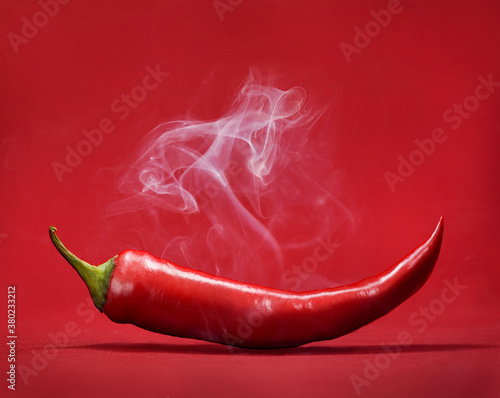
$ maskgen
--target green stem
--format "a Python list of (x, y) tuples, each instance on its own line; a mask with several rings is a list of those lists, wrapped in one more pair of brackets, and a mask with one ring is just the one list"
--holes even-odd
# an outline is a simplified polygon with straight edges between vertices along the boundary
[(96, 307), (102, 312), (105, 303), (109, 285), (110, 278), (115, 266), (114, 260), (116, 256), (104, 263), (98, 266), (93, 266), (77, 257), (64, 246), (55, 233), (57, 229), (53, 225), (49, 229), (50, 238), (59, 252), (78, 273), (87, 286)]

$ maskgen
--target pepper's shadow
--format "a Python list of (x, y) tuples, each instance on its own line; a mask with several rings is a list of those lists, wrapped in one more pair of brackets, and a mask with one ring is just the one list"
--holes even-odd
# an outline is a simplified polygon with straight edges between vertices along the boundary
[(208, 343), (194, 344), (177, 344), (141, 343), (100, 343), (96, 344), (91, 344), (67, 347), (67, 349), (75, 349), (117, 352), (140, 353), (156, 353), (218, 355), (250, 355), (254, 356), (307, 355), (358, 355), (387, 353), (388, 351), (405, 353), (424, 352), (457, 351), (499, 348), (499, 345), (481, 344), (431, 344), (395, 345), (356, 345), (332, 347), (330, 346), (304, 346), (291, 348), (273, 349), (247, 349)]

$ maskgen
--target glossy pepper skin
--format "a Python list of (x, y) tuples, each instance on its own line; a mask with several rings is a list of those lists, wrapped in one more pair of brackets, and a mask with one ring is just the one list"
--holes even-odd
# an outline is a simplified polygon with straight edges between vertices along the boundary
[[(146, 252), (127, 250), (107, 262), (112, 269), (106, 277), (108, 282), (104, 302), (96, 302), (91, 287), (89, 287), (97, 307), (114, 322), (129, 323), (154, 332), (248, 348), (280, 348), (298, 346), (315, 341), (333, 339), (351, 332), (386, 314), (410, 297), (426, 282), (437, 260), (443, 235), (442, 217), (432, 236), (400, 261), (380, 274), (346, 286), (303, 292), (293, 292), (252, 285), (185, 268), (155, 257)], [(57, 248), (60, 243), (55, 235), (55, 227), (50, 233)]]

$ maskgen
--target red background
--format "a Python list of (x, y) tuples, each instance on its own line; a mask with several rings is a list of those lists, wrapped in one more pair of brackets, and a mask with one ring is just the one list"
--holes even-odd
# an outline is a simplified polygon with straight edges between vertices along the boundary
[[(497, 396), (500, 392), (498, 267), (500, 86), (454, 129), (442, 117), (447, 110), (475, 93), (479, 75), (500, 83), (500, 4), (496, 2), (401, 1), (402, 11), (347, 63), (339, 44), (353, 44), (355, 29), (375, 19), (369, 12), (387, 9), (387, 1), (237, 1), (220, 18), (211, 1), (170, 1), (70, 1), (15, 52), (7, 34), (20, 34), (24, 22), (42, 9), (34, 0), (1, 5), (0, 66), (2, 105), (0, 109), (1, 147), (1, 277), (6, 309), (7, 286), (17, 286), (17, 396), (30, 397), (61, 396), (135, 396), (141, 393), (151, 397), (238, 396), (356, 396), (352, 375), (363, 377), (369, 364), (379, 363), (383, 369), (358, 390), (365, 396)], [(88, 305), (85, 286), (49, 243), (47, 228), (55, 224), (68, 248), (95, 265), (128, 248), (144, 249), (161, 256), (165, 248), (148, 236), (169, 227), (133, 212), (109, 220), (100, 211), (117, 197), (115, 181), (99, 178), (101, 171), (123, 165), (145, 134), (160, 123), (194, 113), (201, 121), (221, 117), (251, 66), (275, 77), (276, 87), (303, 86), (314, 101), (328, 108), (316, 135), (337, 176), (336, 194), (354, 216), (348, 226), (341, 226), (342, 246), (314, 274), (339, 283), (348, 283), (379, 272), (426, 239), (442, 214), (445, 218), (445, 236), (437, 268), (421, 291), (383, 319), (341, 339), (278, 351), (229, 350), (223, 346), (158, 335), (127, 325), (116, 325)], [(84, 137), (81, 130), (95, 128), (107, 116), (117, 127), (60, 183), (53, 170), (52, 161), (64, 162), (67, 146), (74, 148)], [(110, 103), (142, 82), (147, 66), (158, 66), (170, 75), (121, 122), (110, 109)], [(383, 173), (397, 173), (400, 155), (406, 159), (417, 148), (414, 141), (429, 138), (435, 128), (442, 128), (448, 137), (392, 192)], [(456, 281), (467, 288), (421, 329), (410, 322), (412, 314), (440, 299), (445, 283)], [(413, 341), (385, 366), (383, 345), (396, 341), (399, 333), (408, 331)], [(252, 281), (282, 288), (282, 271), (265, 268), (252, 273)], [(226, 271), (222, 268), (219, 274), (245, 280), (249, 270)], [(314, 176), (328, 187), (332, 169)], [(71, 335), (58, 348), (50, 336)], [(1, 370), (9, 368), (3, 340)], [(34, 370), (24, 382), (19, 366)], [(301, 210), (294, 216), (299, 220), (309, 215)], [(289, 262), (301, 263), (299, 254)], [(2, 396), (8, 383), (1, 382)]]

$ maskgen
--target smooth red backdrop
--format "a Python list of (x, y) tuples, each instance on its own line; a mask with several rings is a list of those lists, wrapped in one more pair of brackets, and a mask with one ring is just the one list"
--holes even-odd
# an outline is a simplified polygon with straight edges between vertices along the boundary
[[(71, 1), (52, 9), (53, 16), (43, 19), (41, 2), (23, 0), (0, 6), (1, 146), (0, 250), (4, 316), (2, 334), (7, 332), (7, 286), (16, 285), (17, 308), (16, 397), (149, 396), (153, 397), (238, 396), (369, 396), (419, 396), (492, 397), (500, 394), (498, 260), (499, 225), (500, 85), (491, 86), (488, 99), (467, 103), (477, 109), (462, 117), (460, 128), (442, 118), (449, 109), (474, 94), (481, 77), (500, 83), (499, 2), (403, 0), (387, 25), (347, 60), (340, 46), (343, 42), (353, 45), (358, 26), (362, 31), (378, 11), (388, 8), (387, 1), (111, 1)], [(137, 248), (160, 254), (164, 251), (143, 233), (167, 228), (128, 212), (117, 219), (102, 218), (102, 209), (116, 198), (116, 182), (99, 178), (101, 171), (124, 164), (145, 134), (160, 123), (194, 113), (201, 121), (221, 117), (251, 66), (274, 78), (279, 89), (301, 84), (315, 102), (328, 106), (318, 137), (339, 178), (337, 193), (354, 217), (338, 251), (315, 272), (326, 279), (346, 283), (380, 272), (428, 237), (441, 215), (445, 216), (445, 237), (437, 268), (421, 292), (386, 317), (341, 339), (280, 351), (247, 351), (153, 334), (128, 325), (115, 325), (88, 304), (88, 294), (82, 283), (49, 243), (47, 226), (56, 225), (69, 248), (92, 263), (101, 263), (125, 248)], [(95, 128), (103, 118), (112, 118), (116, 128), (60, 182), (51, 163), (64, 161), (67, 146), (75, 148), (84, 137), (81, 130)], [(124, 120), (118, 119), (109, 104), (142, 82), (148, 66), (170, 73)], [(384, 172), (397, 173), (399, 163), (418, 148), (414, 141), (430, 138), (434, 129), (442, 128), (447, 138), (391, 191)], [(15, 47), (10, 42), (34, 16), (39, 19), (38, 32)], [(401, 332), (408, 332), (413, 343), (401, 347), (401, 353), (388, 358), (382, 345), (394, 343)], [(438, 302), (447, 281), (465, 286), (443, 309)], [(275, 269), (260, 270), (267, 284), (281, 287), (283, 275)], [(416, 326), (421, 308), (440, 312)], [(8, 365), (3, 339), (0, 369), (6, 373)], [(331, 169), (314, 177), (328, 185)], [(57, 346), (52, 337), (72, 334)], [(220, 16), (215, 8), (222, 3), (228, 9)], [(7, 381), (1, 382), (0, 391), (7, 397)], [(357, 392), (352, 381), (364, 379)], [(32, 370), (23, 378), (20, 365)], [(235, 275), (244, 281), (247, 270)]]

